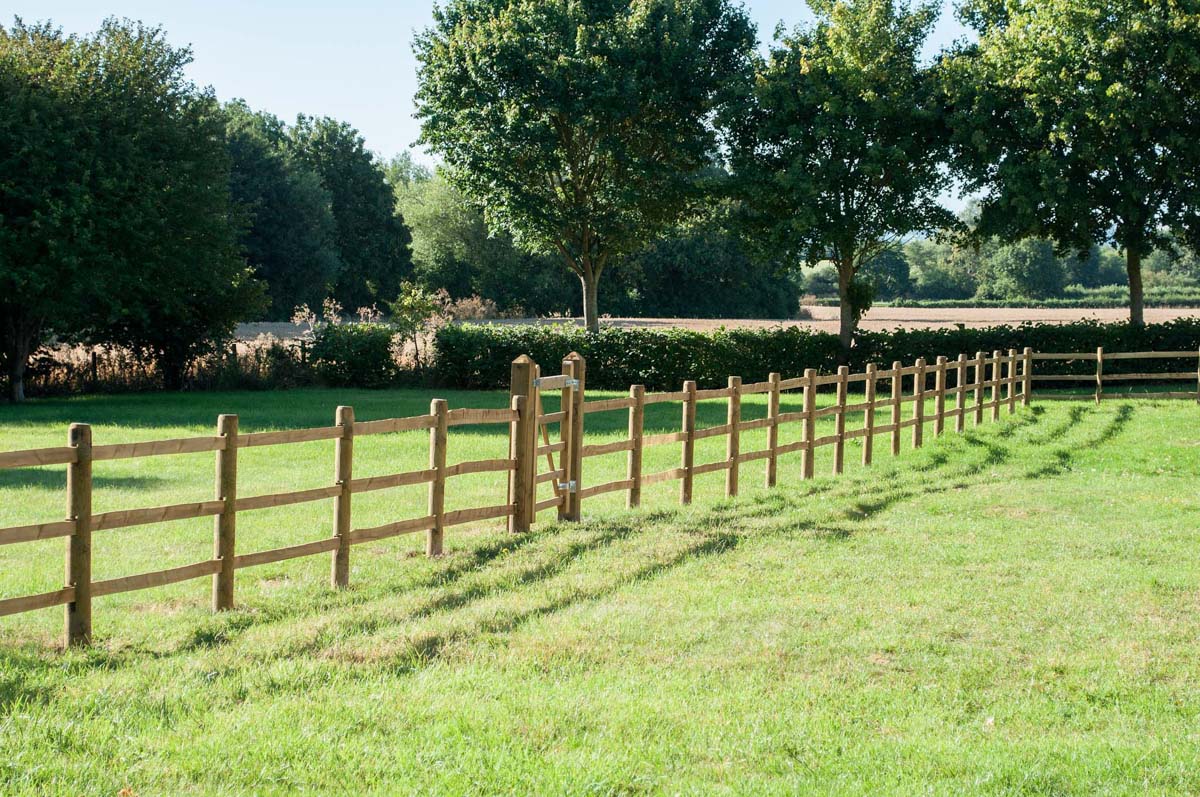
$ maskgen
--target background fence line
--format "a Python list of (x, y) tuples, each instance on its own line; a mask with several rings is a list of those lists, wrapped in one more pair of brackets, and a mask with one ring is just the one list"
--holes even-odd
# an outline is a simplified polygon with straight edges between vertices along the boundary
[[(67, 520), (0, 529), (0, 545), (66, 537), (66, 583), (61, 590), (0, 600), (0, 616), (65, 605), (64, 645), (88, 644), (92, 635), (93, 598), (211, 576), (213, 611), (233, 608), (236, 570), (318, 554), (331, 553), (331, 586), (348, 586), (353, 545), (425, 531), (427, 556), (442, 554), (446, 528), (505, 517), (511, 532), (528, 532), (540, 512), (554, 509), (560, 521), (579, 521), (584, 499), (612, 492), (625, 492), (627, 507), (639, 507), (644, 487), (678, 479), (680, 504), (692, 502), (695, 476), (725, 471), (725, 496), (738, 495), (742, 465), (763, 459), (766, 486), (777, 485), (779, 457), (801, 452), (801, 479), (813, 479), (816, 448), (833, 446), (833, 474), (844, 472), (846, 440), (862, 438), (862, 465), (872, 464), (876, 435), (889, 435), (892, 455), (900, 454), (903, 429), (911, 429), (911, 447), (922, 447), (927, 423), (935, 437), (946, 433), (946, 420), (954, 418), (954, 432), (964, 432), (968, 416), (980, 426), (988, 409), (993, 420), (1031, 402), (1034, 383), (1094, 382), (1094, 402), (1117, 396), (1103, 392), (1105, 381), (1190, 380), (1197, 390), (1121, 395), (1127, 397), (1200, 399), (1200, 352), (1036, 353), (1029, 349), (939, 358), (930, 367), (923, 357), (910, 367), (895, 361), (887, 371), (868, 364), (864, 372), (851, 374), (846, 366), (824, 376), (811, 369), (788, 380), (773, 372), (766, 381), (744, 384), (739, 376), (729, 376), (727, 387), (699, 390), (694, 380), (685, 381), (681, 391), (647, 393), (643, 385), (632, 385), (628, 397), (587, 401), (585, 359), (574, 352), (561, 362), (561, 373), (545, 377), (533, 359), (521, 355), (512, 364), (509, 409), (449, 409), (445, 399), (432, 399), (429, 415), (357, 422), (352, 407), (338, 407), (331, 427), (240, 434), (237, 415), (219, 415), (215, 435), (95, 446), (88, 424), (71, 424), (66, 446), (0, 453), (0, 469), (67, 464)], [(215, 451), (214, 500), (92, 514), (92, 470), (94, 462)], [(210, 516), (214, 518), (213, 558), (168, 569), (96, 581), (90, 575), (93, 531)], [(238, 494), (238, 452), (245, 448), (283, 445), (334, 439), (334, 483), (325, 487), (245, 497)], [(238, 513), (328, 499), (335, 501), (331, 537), (251, 554), (237, 552)], [(429, 430), (428, 469), (364, 478), (353, 477), (354, 442), (357, 437), (416, 430)], [(354, 494), (427, 483), (428, 514), (364, 529), (352, 526)], [(464, 425), (503, 424), (509, 427), (509, 456), (447, 465), (450, 429)], [(447, 483), (454, 477), (474, 473), (504, 473), (509, 483), (505, 504), (445, 511)], [(1105, 360), (1190, 358), (1197, 357), (1196, 371), (1153, 373), (1104, 373)], [(626, 411), (628, 436), (619, 441), (585, 444), (585, 419), (589, 413)], [(626, 478), (585, 487), (585, 463), (588, 458), (627, 451)], [(675, 401), (681, 405), (680, 431), (645, 435), (645, 407)], [(642, 455), (649, 446), (680, 445), (680, 467), (645, 475)], [(1033, 374), (1034, 362), (1095, 362), (1095, 374)], [(714, 399), (726, 401), (725, 424), (697, 429), (697, 403)], [(697, 465), (695, 442), (712, 437), (726, 437), (725, 459)], [(742, 397), (767, 393), (767, 416), (743, 421)], [(767, 429), (766, 449), (743, 451), (742, 432)], [(780, 412), (782, 394), (801, 391), (802, 411)], [(561, 392), (559, 411), (543, 412), (544, 392)], [(816, 438), (816, 420), (832, 416), (834, 433)], [(819, 388), (833, 386), (834, 404), (817, 408)], [(780, 442), (780, 429), (799, 425), (799, 440)], [(849, 404), (849, 386), (862, 382), (864, 401)], [(862, 412), (862, 426), (850, 428), (847, 415)], [(549, 483), (552, 496), (538, 501), (538, 487)], [(1077, 393), (1045, 395), (1051, 399), (1086, 397)], [(912, 403), (911, 418), (902, 421), (903, 403)], [(878, 424), (877, 412), (888, 413), (888, 423)], [(926, 416), (926, 401), (933, 398), (933, 415)], [(558, 441), (552, 443), (552, 425), (559, 426)]]

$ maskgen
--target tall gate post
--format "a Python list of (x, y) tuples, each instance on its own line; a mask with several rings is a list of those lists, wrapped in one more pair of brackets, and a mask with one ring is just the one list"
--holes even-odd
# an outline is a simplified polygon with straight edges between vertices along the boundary
[(536, 493), (537, 412), (534, 394), (535, 362), (527, 355), (521, 355), (511, 363), (510, 407), (518, 413), (517, 418), (510, 424), (510, 456), (514, 461), (514, 470), (510, 472), (508, 499), (513, 508), (513, 514), (509, 516), (509, 531), (514, 533), (528, 531), (531, 526)]

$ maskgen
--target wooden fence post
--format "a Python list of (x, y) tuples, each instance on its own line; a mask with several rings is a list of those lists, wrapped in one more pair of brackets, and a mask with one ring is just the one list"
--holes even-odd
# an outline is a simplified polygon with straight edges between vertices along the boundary
[(645, 387), (641, 385), (632, 385), (629, 393), (634, 405), (630, 406), (628, 421), (628, 431), (632, 444), (628, 458), (628, 478), (631, 483), (626, 504), (630, 509), (640, 506), (642, 471), (644, 424), (644, 405)]
[(1098, 347), (1096, 354), (1096, 367), (1095, 402), (1098, 406), (1101, 403), (1103, 391), (1103, 357), (1104, 351), (1103, 347)]
[(728, 388), (730, 392), (727, 410), (727, 424), (730, 428), (727, 443), (726, 497), (736, 497), (738, 493), (740, 465), (738, 461), (740, 453), (740, 432), (739, 427), (741, 415), (741, 390), (742, 380), (740, 376), (729, 376), (728, 381)]
[(986, 360), (984, 352), (978, 351), (976, 354), (976, 364), (974, 370), (974, 418), (973, 425), (977, 427), (983, 423), (983, 408), (984, 386), (986, 379)]
[(680, 501), (683, 506), (691, 503), (693, 492), (693, 480), (696, 415), (696, 395), (697, 389), (696, 382), (692, 380), (684, 381), (683, 388), (684, 397), (682, 404), (682, 432), (684, 436), (682, 443), (681, 460), (681, 467), (683, 471), (680, 490)]
[(866, 377), (864, 387), (864, 401), (867, 405), (864, 411), (862, 461), (863, 466), (868, 466), (872, 464), (874, 430), (875, 422), (875, 407), (877, 380), (877, 367), (875, 363), (868, 363), (866, 367)]
[[(448, 433), (448, 405), (445, 399), (432, 399), (429, 412), (434, 419), (434, 425), (430, 428), (429, 469), (435, 472), (429, 484), (428, 495), (428, 513), (432, 520), (431, 528), (427, 531), (426, 546), (426, 555), (430, 557), (440, 556), (443, 552), (444, 536), (445, 492)], [(527, 482), (517, 485), (516, 494), (521, 500), (514, 506), (514, 514), (509, 518), (516, 518), (519, 505), (526, 531), (528, 527), (528, 515)], [(528, 419), (530, 403), (527, 396), (515, 396), (512, 403), (519, 413), (518, 423), (524, 433), (529, 425)], [(530, 457), (523, 447), (521, 453), (527, 461), (534, 461), (534, 457)]]
[(816, 369), (805, 369), (804, 377), (803, 400), (804, 423), (803, 428), (803, 440), (807, 443), (803, 450), (802, 469), (802, 479), (811, 479), (814, 475), (815, 451), (814, 443), (815, 439), (816, 385)]
[[(527, 355), (522, 354), (510, 364), (510, 408), (518, 413), (517, 417), (510, 425), (509, 455), (514, 461), (514, 467), (509, 476), (508, 502), (514, 510), (508, 521), (508, 532), (517, 533), (529, 531), (532, 519), (532, 505), (529, 494), (536, 491), (537, 411), (534, 382), (537, 369), (535, 362)], [(565, 451), (562, 458), (563, 469), (566, 474), (568, 457)], [(562, 429), (566, 430), (568, 422), (564, 419)], [(436, 410), (431, 404), (431, 414), (436, 414)], [(528, 422), (533, 415), (533, 423)]]
[(947, 356), (938, 356), (936, 361), (935, 384), (935, 417), (934, 430), (935, 436), (941, 436), (944, 432), (945, 406), (946, 392)]
[(835, 433), (836, 437), (833, 470), (834, 474), (838, 475), (844, 473), (845, 422), (849, 368), (845, 364), (838, 367), (836, 387), (836, 397), (837, 411), (835, 417)]
[(576, 383), (571, 395), (572, 403), (570, 442), (568, 449), (570, 456), (570, 466), (569, 485), (566, 497), (571, 508), (564, 519), (570, 521), (580, 521), (581, 515), (582, 465), (583, 461), (582, 452), (584, 441), (584, 416), (586, 361), (579, 353), (573, 352), (567, 356), (566, 361), (571, 361), (570, 372)]
[(913, 396), (914, 405), (913, 410), (913, 418), (912, 445), (914, 449), (923, 446), (923, 428), (925, 420), (924, 408), (926, 380), (926, 360), (919, 357), (916, 363), (916, 371), (914, 375)]
[(75, 449), (76, 459), (67, 467), (67, 519), (75, 522), (74, 532), (67, 538), (66, 553), (66, 586), (74, 588), (73, 600), (65, 606), (64, 644), (68, 647), (90, 644), (92, 633), (91, 567), (92, 551), (91, 519), (92, 515), (92, 431), (88, 424), (70, 424), (67, 444)]
[(955, 424), (955, 433), (963, 433), (965, 426), (966, 400), (966, 391), (967, 357), (965, 353), (960, 353), (957, 360), (955, 407), (956, 411)]
[(349, 579), (349, 571), (351, 516), (351, 492), (354, 412), (351, 406), (339, 406), (336, 411), (335, 424), (342, 428), (342, 435), (335, 439), (335, 483), (341, 487), (341, 492), (335, 497), (334, 516), (334, 533), (338, 540), (338, 545), (332, 553), (331, 583), (334, 588), (347, 587)]
[(222, 512), (214, 518), (214, 557), (221, 561), (221, 570), (213, 575), (212, 586), (212, 611), (228, 610), (234, 608), (234, 596), (236, 541), (237, 459), (238, 433), (238, 415), (225, 414), (218, 417), (217, 434), (225, 439), (225, 447), (216, 452), (215, 498), (224, 502)]
[(1002, 352), (999, 350), (993, 350), (992, 374), (991, 395), (991, 421), (998, 421), (1000, 416), (1000, 388), (1002, 376)]
[(1008, 354), (1007, 379), (1006, 382), (1006, 395), (1009, 414), (1014, 414), (1016, 409), (1016, 397), (1017, 363), (1018, 361), (1016, 349), (1009, 349)]
[(774, 487), (777, 483), (778, 418), (780, 411), (781, 389), (780, 391), (781, 374), (777, 372), (771, 372), (768, 378), (770, 385), (768, 396), (768, 403), (767, 416), (769, 422), (767, 428), (767, 441), (768, 453), (765, 475), (765, 482), (767, 487)]
[(901, 446), (901, 428), (900, 428), (902, 412), (902, 363), (894, 360), (892, 369), (891, 384), (891, 454), (895, 456), (899, 455)]
[(1023, 351), (1022, 382), (1022, 405), (1029, 408), (1031, 399), (1032, 371), (1032, 347), (1025, 347)]

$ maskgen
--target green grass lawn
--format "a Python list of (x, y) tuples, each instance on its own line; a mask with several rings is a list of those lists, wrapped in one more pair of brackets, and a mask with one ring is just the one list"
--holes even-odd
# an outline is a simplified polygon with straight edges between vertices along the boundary
[[(210, 616), (208, 579), (96, 599), (94, 648), (60, 652), (61, 608), (0, 619), (0, 794), (112, 794), (435, 793), (1197, 793), (1200, 783), (1200, 412), (1193, 402), (1116, 401), (1102, 405), (1050, 401), (937, 441), (892, 459), (881, 435), (873, 469), (857, 467), (858, 445), (848, 445), (846, 476), (830, 478), (831, 448), (817, 452), (818, 479), (799, 481), (800, 453), (780, 459), (780, 488), (762, 489), (762, 461), (743, 466), (741, 498), (721, 500), (722, 473), (697, 478), (697, 504), (680, 510), (675, 482), (646, 488), (642, 511), (625, 511), (623, 493), (588, 499), (583, 524), (556, 525), (547, 511), (528, 535), (509, 536), (497, 522), (448, 530), (446, 557), (428, 561), (419, 534), (354, 547), (350, 589), (328, 590), (328, 555), (238, 571), (236, 611)], [(296, 392), (83, 398), (0, 408), (0, 450), (63, 444), (68, 420), (94, 423), (96, 444), (209, 433), (219, 412), (239, 412), (243, 431), (332, 424), (334, 404), (353, 404), (360, 420), (426, 412), (427, 392)], [(213, 454), (96, 463), (96, 512), (210, 498)], [(211, 554), (212, 520), (201, 520), (96, 533), (96, 579), (206, 560)], [(334, 468), (332, 442), (241, 451), (241, 495), (328, 485)], [(329, 535), (333, 509), (326, 502), (239, 514), (239, 551), (272, 548)], [(63, 516), (63, 468), (0, 471), (0, 527)], [(63, 539), (0, 547), (0, 598), (61, 587)], [(356, 440), (356, 477), (425, 467), (425, 433)], [(355, 496), (355, 527), (424, 514), (424, 487)], [(499, 427), (451, 429), (450, 462), (505, 455)], [(457, 478), (447, 491), (449, 509), (502, 502), (502, 473)], [(589, 443), (620, 438), (626, 423), (621, 413), (587, 416)], [(624, 477), (623, 454), (586, 460), (586, 485)], [(647, 433), (677, 429), (678, 405), (648, 407)], [(452, 406), (505, 406), (503, 394), (443, 393)], [(678, 445), (648, 452), (645, 473), (678, 465)], [(697, 463), (723, 458), (723, 438), (699, 442)], [(723, 422), (724, 406), (714, 401), (700, 411), (701, 426)], [(763, 415), (762, 396), (746, 398), (745, 418)], [(765, 433), (746, 433), (742, 451), (761, 448)]]

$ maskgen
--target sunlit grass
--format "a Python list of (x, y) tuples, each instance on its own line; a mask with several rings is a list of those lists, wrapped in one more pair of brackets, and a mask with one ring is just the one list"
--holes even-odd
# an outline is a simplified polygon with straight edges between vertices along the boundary
[[(1188, 793), (1200, 790), (1200, 663), (1200, 411), (1191, 403), (1114, 402), (1100, 406), (1048, 402), (936, 441), (892, 459), (880, 435), (873, 469), (858, 467), (859, 446), (848, 445), (846, 476), (830, 478), (831, 450), (818, 452), (818, 479), (801, 482), (799, 453), (782, 458), (778, 489), (763, 489), (763, 462), (743, 465), (741, 498), (725, 501), (722, 473), (697, 478), (697, 504), (680, 510), (675, 482), (646, 488), (642, 511), (626, 512), (622, 493), (587, 500), (583, 524), (557, 525), (548, 511), (529, 535), (509, 536), (497, 522), (450, 530), (444, 559), (426, 560), (419, 535), (354, 547), (350, 590), (330, 591), (327, 555), (238, 572), (236, 612), (208, 614), (208, 580), (96, 599), (94, 650), (58, 652), (61, 608), (0, 619), (0, 792), (103, 794), (343, 792), (422, 793), (794, 793), (799, 792)], [(218, 412), (239, 412), (243, 431), (331, 424), (335, 403), (354, 404), (359, 420), (427, 412), (430, 393), (299, 392), (98, 398), (0, 409), (0, 450), (62, 444), (68, 420), (93, 422), (97, 444), (208, 433)], [(210, 498), (212, 454), (97, 464), (97, 511)], [(187, 563), (211, 556), (211, 519), (96, 533), (97, 578)], [(329, 484), (333, 468), (332, 442), (242, 451), (241, 495)], [(239, 550), (265, 549), (329, 535), (332, 509), (325, 502), (240, 515)], [(62, 469), (0, 472), (0, 526), (60, 518), (63, 512)], [(63, 540), (0, 547), (0, 598), (61, 586)], [(425, 434), (366, 437), (356, 442), (355, 476), (425, 467)], [(355, 497), (356, 527), (424, 514), (423, 487)], [(451, 430), (450, 462), (504, 456), (504, 432), (498, 428)], [(503, 501), (503, 474), (480, 474), (448, 489), (450, 509)], [(624, 454), (587, 460), (585, 485), (624, 478)], [(624, 412), (587, 416), (589, 441), (623, 437)], [(648, 407), (647, 433), (678, 429), (679, 407)], [(505, 406), (504, 394), (441, 393), (455, 406)], [(645, 473), (678, 465), (678, 445), (648, 452)], [(697, 463), (723, 458), (724, 440), (699, 442)], [(724, 405), (704, 405), (700, 425), (723, 423)], [(762, 448), (765, 432), (746, 433), (742, 451)], [(762, 417), (765, 403), (747, 397), (744, 417)]]

